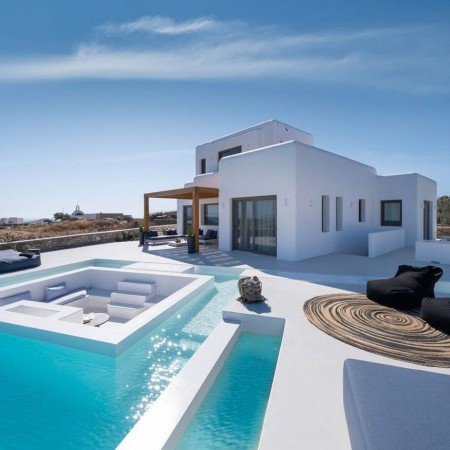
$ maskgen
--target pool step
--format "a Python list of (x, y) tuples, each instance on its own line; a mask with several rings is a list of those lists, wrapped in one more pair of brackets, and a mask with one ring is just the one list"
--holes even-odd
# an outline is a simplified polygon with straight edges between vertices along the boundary
[(128, 280), (118, 281), (118, 290), (149, 295), (156, 295), (156, 282), (149, 281), (147, 282), (134, 281)]
[(107, 310), (109, 315), (119, 318), (130, 319), (135, 317), (147, 309), (145, 306), (141, 305), (132, 304), (116, 302), (112, 302), (107, 305)]

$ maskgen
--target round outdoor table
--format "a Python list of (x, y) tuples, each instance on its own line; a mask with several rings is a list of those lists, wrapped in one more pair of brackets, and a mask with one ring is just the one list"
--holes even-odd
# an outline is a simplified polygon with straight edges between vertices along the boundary
[(85, 321), (85, 325), (94, 326), (99, 326), (103, 324), (109, 320), (110, 319), (110, 315), (106, 313), (94, 313), (94, 315), (92, 319), (86, 322)]

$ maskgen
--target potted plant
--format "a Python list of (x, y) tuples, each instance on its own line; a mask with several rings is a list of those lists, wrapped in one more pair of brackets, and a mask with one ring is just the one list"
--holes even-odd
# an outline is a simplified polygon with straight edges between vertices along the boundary
[(195, 253), (195, 237), (191, 228), (190, 227), (187, 231), (187, 241), (188, 253)]
[(142, 246), (144, 245), (145, 237), (144, 239), (145, 234), (144, 231), (144, 227), (143, 225), (139, 225), (139, 245)]

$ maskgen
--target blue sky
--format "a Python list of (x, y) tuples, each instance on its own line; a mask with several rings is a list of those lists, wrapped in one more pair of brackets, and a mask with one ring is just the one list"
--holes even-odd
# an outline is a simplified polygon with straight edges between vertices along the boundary
[[(438, 181), (438, 195), (450, 195), (450, 2), (446, 1), (340, 0), (272, 1), (155, 1), (79, 0), (73, 3), (59, 0), (1, 0), (0, 11), (0, 217), (50, 217), (57, 211), (72, 212), (78, 203), (85, 212), (122, 212), (143, 217), (142, 193), (179, 187), (194, 177), (194, 146), (272, 118), (314, 134), (316, 146), (374, 166), (380, 174), (418, 172)], [(175, 202), (155, 201), (150, 208), (175, 209)]]

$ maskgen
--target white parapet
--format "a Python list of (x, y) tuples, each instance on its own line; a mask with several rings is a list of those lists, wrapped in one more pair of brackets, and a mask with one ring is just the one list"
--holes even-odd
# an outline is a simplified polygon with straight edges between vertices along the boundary
[(399, 249), (404, 248), (406, 244), (405, 229), (402, 228), (398, 229), (390, 229), (381, 231), (371, 232), (368, 235), (368, 257), (376, 257)]
[(415, 259), (419, 261), (444, 264), (450, 264), (450, 241), (442, 239), (440, 240), (433, 240), (417, 241), (415, 244)]

